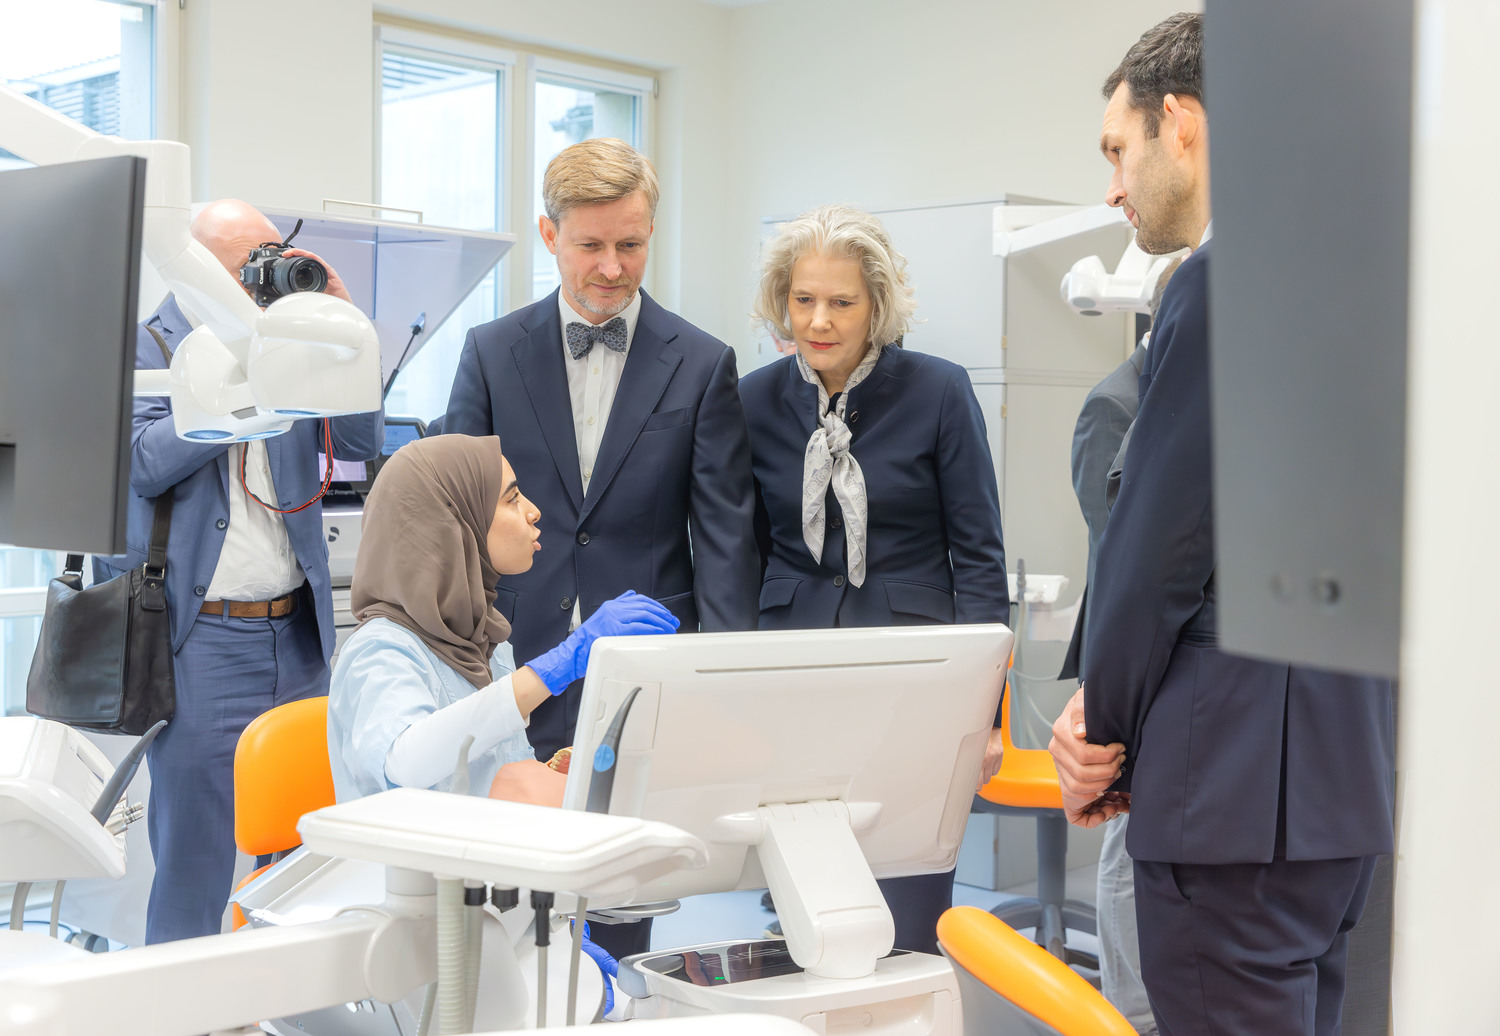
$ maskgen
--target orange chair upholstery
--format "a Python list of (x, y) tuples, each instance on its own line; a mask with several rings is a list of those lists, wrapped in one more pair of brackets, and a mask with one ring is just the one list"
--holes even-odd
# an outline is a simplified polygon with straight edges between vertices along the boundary
[(1000, 771), (979, 792), (979, 796), (992, 803), (1009, 807), (1060, 810), (1062, 805), (1058, 775), (1051, 754), (1044, 749), (1022, 749), (1015, 746), (1012, 740), (1011, 706), (1014, 695), (1013, 689), (1008, 684), (1002, 704), (1001, 736), (1004, 753)]
[[(327, 746), (327, 700), (326, 696), (295, 701), (272, 709), (253, 720), (242, 733), (236, 748), (234, 767), (235, 840), (239, 850), (249, 855), (283, 854), (301, 845), (296, 824), (305, 813), (334, 804), (335, 797)], [(269, 868), (270, 864), (253, 872), (236, 887), (236, 892)], [(234, 908), (234, 928), (240, 928), (246, 921), (237, 904)]]
[(1096, 934), (1097, 915), (1093, 904), (1066, 899), (1065, 892), (1068, 827), (1063, 809), (1057, 772), (1051, 754), (1044, 749), (1020, 749), (1013, 743), (1012, 704), (1015, 695), (1016, 671), (1012, 668), (1002, 705), (1001, 732), (1004, 751), (1000, 772), (978, 791), (974, 805), (975, 811), (1037, 819), (1038, 889), (1036, 898), (1007, 902), (994, 908), (993, 914), (1014, 928), (1035, 928), (1037, 942), (1062, 961), (1098, 971), (1097, 954), (1067, 946), (1067, 930)]
[(1002, 1036), (1136, 1036), (1132, 1025), (1087, 982), (1067, 965), (989, 913), (973, 907), (954, 907), (943, 914), (936, 929), (941, 950), (951, 961), (959, 980), (965, 1032)]

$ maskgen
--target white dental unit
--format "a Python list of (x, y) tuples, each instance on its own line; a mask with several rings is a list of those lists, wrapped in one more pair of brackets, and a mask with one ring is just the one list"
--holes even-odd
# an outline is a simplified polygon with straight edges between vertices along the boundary
[[(564, 811), (452, 794), (400, 789), (307, 814), (300, 826), (307, 849), (269, 871), (238, 897), (253, 919), (268, 920), (254, 890), (270, 888), (283, 924), (0, 972), (0, 1034), (194, 1034), (300, 1015), (291, 1032), (410, 1032), (413, 1013), (379, 1015), (376, 1005), (420, 1001), (433, 980), (441, 1033), (516, 1029), (570, 1011), (580, 1022), (597, 1013), (598, 977), (568, 958), (570, 931), (542, 907), (555, 934), (547, 951), (535, 952), (535, 893), (551, 894), (557, 915), (597, 907), (626, 907), (706, 892), (770, 886), (788, 929), (786, 948), (753, 943), (742, 952), (710, 946), (627, 959), (621, 972), (637, 1018), (756, 1013), (830, 1033), (856, 1024), (868, 1032), (958, 1034), (963, 1030), (956, 980), (943, 958), (890, 952), (894, 928), (874, 877), (947, 870), (956, 855), (1012, 641), (1003, 625), (601, 639), (593, 650)], [(727, 959), (723, 980), (697, 984), (689, 957)], [(346, 1004), (348, 1027), (317, 1029), (309, 1013)], [(774, 965), (749, 974), (740, 963), (758, 958)], [(512, 888), (523, 910), (495, 905)], [(702, 1018), (705, 1034), (725, 1018)]]

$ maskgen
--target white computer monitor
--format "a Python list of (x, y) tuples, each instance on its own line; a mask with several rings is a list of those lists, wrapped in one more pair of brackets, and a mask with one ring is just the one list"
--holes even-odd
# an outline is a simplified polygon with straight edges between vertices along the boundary
[[(832, 914), (831, 902), (856, 885), (859, 854), (868, 865), (862, 880), (945, 871), (954, 866), (1003, 684), (1012, 641), (1011, 631), (999, 624), (731, 633), (601, 639), (593, 647), (584, 687), (564, 806), (661, 821), (695, 834), (710, 848), (706, 867), (675, 872), (640, 887), (631, 902), (646, 903), (717, 891), (771, 887), (782, 912), (783, 896), (764, 864), (772, 861), (766, 807), (823, 802), (821, 815), (846, 814), (858, 848), (839, 863), (838, 831), (815, 831), (815, 822), (795, 828), (811, 837), (800, 842), (784, 830), (773, 840), (795, 871), (799, 852), (809, 863), (792, 882)], [(636, 693), (613, 750), (600, 748), (631, 692)]]

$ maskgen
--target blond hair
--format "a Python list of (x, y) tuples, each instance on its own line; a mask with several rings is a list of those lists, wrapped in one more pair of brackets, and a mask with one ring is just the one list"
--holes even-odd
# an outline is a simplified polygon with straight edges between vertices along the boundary
[(870, 341), (881, 346), (898, 342), (909, 329), (917, 304), (910, 284), (905, 257), (895, 250), (882, 223), (873, 215), (848, 205), (826, 205), (808, 212), (787, 223), (777, 224), (775, 236), (763, 245), (760, 260), (760, 284), (754, 300), (752, 316), (774, 336), (787, 341), (795, 340), (789, 325), (788, 301), (793, 267), (806, 254), (820, 254), (857, 260), (872, 301)]
[(546, 216), (556, 224), (567, 211), (579, 206), (612, 202), (642, 191), (647, 201), (652, 221), (660, 198), (656, 171), (649, 159), (623, 140), (615, 138), (594, 138), (571, 145), (554, 157), (548, 165), (543, 178), (542, 193)]

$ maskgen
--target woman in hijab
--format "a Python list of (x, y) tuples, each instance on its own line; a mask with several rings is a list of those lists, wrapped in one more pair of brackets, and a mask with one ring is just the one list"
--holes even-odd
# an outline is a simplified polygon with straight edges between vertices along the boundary
[[(916, 306), (903, 259), (877, 217), (847, 206), (829, 205), (780, 225), (763, 250), (755, 314), (775, 338), (795, 343), (794, 352), (742, 377), (739, 388), (748, 428), (757, 493), (756, 528), (763, 570), (759, 623), (761, 630), (1006, 622), (1009, 606), (996, 477), (980, 406), (965, 369), (949, 361), (900, 347)], [(936, 919), (951, 903), (953, 872), (880, 881), (896, 923), (896, 947), (936, 954)], [(990, 738), (980, 784), (998, 770), (1002, 744), (997, 730)]]
[(400, 786), (449, 790), (463, 737), (475, 736), (469, 754), (471, 791), (485, 795), (503, 764), (535, 758), (525, 735), (525, 719), (536, 706), (583, 675), (596, 637), (673, 632), (679, 623), (662, 605), (631, 592), (604, 604), (560, 645), (514, 672), (508, 646), (509, 624), (493, 607), (498, 577), (528, 571), (540, 546), (537, 509), (523, 494), (496, 438), (447, 435), (417, 440), (398, 451), (382, 469), (365, 503), (361, 542), (352, 584), (352, 609), (360, 624), (341, 649), (330, 684), (328, 739), (336, 794), (340, 802)]

